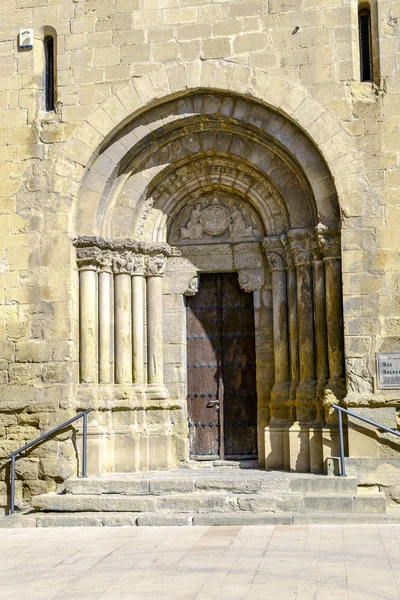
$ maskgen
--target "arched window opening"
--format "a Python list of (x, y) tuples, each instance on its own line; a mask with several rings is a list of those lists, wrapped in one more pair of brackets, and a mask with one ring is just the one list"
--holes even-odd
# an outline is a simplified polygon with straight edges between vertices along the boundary
[(372, 47), (371, 24), (371, 14), (369, 9), (363, 9), (359, 11), (359, 33), (360, 55), (360, 73), (361, 81), (373, 81), (372, 56)]
[(45, 79), (44, 83), (45, 101), (45, 107), (46, 111), (53, 111), (55, 108), (55, 46), (54, 37), (51, 35), (46, 35), (44, 39), (45, 68)]

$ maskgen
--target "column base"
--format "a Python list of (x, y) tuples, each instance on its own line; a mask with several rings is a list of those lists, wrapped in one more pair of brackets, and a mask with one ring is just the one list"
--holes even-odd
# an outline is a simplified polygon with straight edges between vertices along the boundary
[(294, 422), (286, 431), (286, 456), (285, 465), (286, 469), (293, 472), (316, 473), (323, 473), (323, 445), (322, 426), (317, 424)]
[(265, 427), (265, 470), (282, 470), (287, 468), (287, 453), (288, 425), (280, 423), (271, 423), (269, 426)]

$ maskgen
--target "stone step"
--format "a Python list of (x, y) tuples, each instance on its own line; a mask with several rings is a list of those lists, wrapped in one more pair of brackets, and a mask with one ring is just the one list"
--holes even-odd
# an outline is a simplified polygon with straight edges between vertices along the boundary
[(110, 494), (100, 495), (48, 494), (32, 498), (32, 505), (35, 509), (50, 512), (112, 512), (165, 513), (169, 514), (188, 513), (228, 512), (242, 511), (252, 513), (377, 513), (385, 514), (386, 510), (385, 496), (381, 493), (364, 495), (338, 494), (331, 495), (323, 494), (276, 493), (272, 494), (246, 494), (208, 493), (194, 492), (187, 494), (169, 494), (161, 496), (151, 495), (140, 495), (134, 496)]
[(160, 476), (160, 472), (149, 474), (101, 476), (84, 479), (80, 478), (73, 478), (65, 482), (65, 490), (66, 494), (83, 495), (102, 495), (106, 494), (135, 495), (157, 495), (200, 492), (224, 492), (234, 494), (248, 494), (280, 492), (334, 494), (334, 493), (357, 494), (357, 479), (353, 477), (345, 477), (290, 474), (252, 471), (244, 473), (240, 471), (233, 475), (227, 475), (225, 470), (220, 474), (215, 468), (212, 473), (200, 473), (191, 471), (184, 473), (173, 474), (169, 473), (164, 476)]
[(59, 527), (107, 527), (130, 526), (238, 526), (312, 524), (380, 524), (400, 523), (400, 511), (383, 514), (339, 513), (334, 514), (326, 513), (282, 513), (278, 514), (270, 513), (251, 513), (239, 511), (226, 513), (222, 512), (213, 512), (197, 514), (116, 513), (112, 512), (100, 513), (60, 513), (56, 514), (40, 513), (32, 513), (25, 515), (18, 514), (0, 518), (0, 528), (10, 528)]

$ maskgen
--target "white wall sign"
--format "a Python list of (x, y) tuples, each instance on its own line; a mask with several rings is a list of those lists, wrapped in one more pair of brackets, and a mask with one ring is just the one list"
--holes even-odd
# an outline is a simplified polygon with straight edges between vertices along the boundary
[(400, 353), (377, 353), (378, 389), (400, 389)]

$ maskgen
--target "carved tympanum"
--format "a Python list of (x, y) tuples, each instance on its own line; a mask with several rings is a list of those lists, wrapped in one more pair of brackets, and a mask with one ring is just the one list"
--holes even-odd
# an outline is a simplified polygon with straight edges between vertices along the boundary
[(259, 218), (253, 209), (238, 200), (231, 198), (206, 197), (198, 199), (187, 204), (175, 221), (176, 225), (172, 229), (172, 239), (177, 242), (189, 243), (198, 240), (206, 241), (220, 238), (226, 240), (252, 239), (261, 235), (262, 226)]

